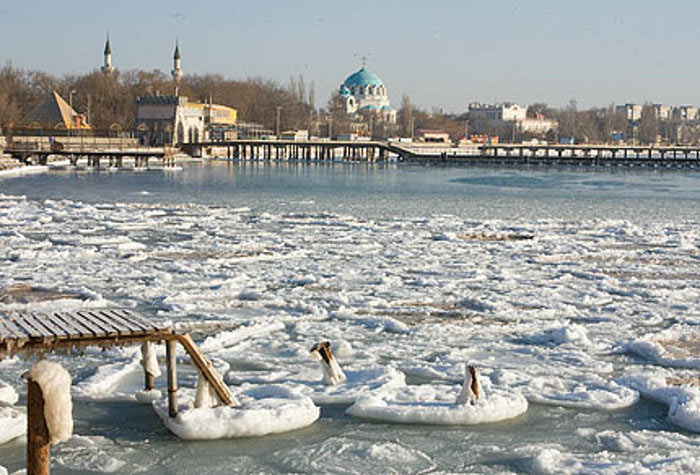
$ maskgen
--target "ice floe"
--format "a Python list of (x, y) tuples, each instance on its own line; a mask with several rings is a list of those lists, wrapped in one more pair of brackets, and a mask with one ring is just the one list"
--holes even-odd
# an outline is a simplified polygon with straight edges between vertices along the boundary
[(27, 422), (26, 409), (22, 407), (17, 407), (0, 403), (0, 445), (25, 434), (27, 429)]
[(650, 361), (663, 366), (700, 369), (700, 325), (678, 324), (659, 332), (649, 333), (632, 341), (626, 345), (627, 350), (637, 354)]
[(357, 417), (399, 423), (445, 425), (472, 425), (496, 422), (514, 418), (526, 412), (528, 405), (527, 401), (520, 392), (511, 388), (495, 387), (488, 378), (477, 378), (472, 366), (466, 366), (464, 382), (461, 386), (457, 385), (431, 384), (413, 385), (365, 393), (359, 396), (353, 405), (348, 408), (346, 412)]
[(474, 404), (455, 404), (461, 388), (457, 386), (443, 385), (417, 385), (361, 395), (346, 412), (356, 417), (398, 423), (444, 425), (471, 425), (496, 422), (514, 418), (526, 412), (528, 405), (527, 401), (519, 392), (492, 387), (486, 391), (486, 396), (480, 399)]
[(233, 393), (240, 402), (240, 407), (223, 406), (194, 408), (195, 395), (191, 391), (181, 390), (178, 395), (178, 413), (173, 419), (169, 415), (167, 398), (158, 400), (153, 403), (156, 412), (168, 429), (180, 438), (189, 440), (198, 439), (212, 439), (246, 437), (253, 437), (299, 429), (308, 426), (317, 420), (320, 414), (320, 410), (311, 399), (285, 387), (271, 386), (241, 388)]
[(700, 432), (700, 381), (696, 373), (686, 378), (680, 378), (674, 373), (662, 368), (649, 368), (644, 370), (640, 370), (621, 379), (621, 383), (628, 385), (647, 397), (665, 404), (669, 407), (668, 417), (671, 422), (685, 429), (695, 432)]

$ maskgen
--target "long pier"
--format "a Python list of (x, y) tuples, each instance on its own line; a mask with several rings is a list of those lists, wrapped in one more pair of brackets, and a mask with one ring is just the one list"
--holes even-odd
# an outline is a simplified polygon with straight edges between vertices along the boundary
[(136, 168), (148, 167), (150, 159), (160, 160), (162, 167), (174, 167), (174, 149), (164, 147), (132, 147), (120, 149), (106, 149), (102, 150), (96, 149), (77, 148), (71, 149), (27, 146), (27, 144), (19, 144), (5, 149), (5, 153), (25, 164), (47, 165), (49, 156), (61, 156), (67, 158), (71, 164), (75, 166), (82, 160), (86, 161), (88, 167), (99, 167), (103, 163), (110, 167), (124, 167), (124, 159), (132, 159)]
[(470, 164), (547, 164), (657, 166), (700, 167), (700, 146), (694, 145), (662, 146), (617, 145), (511, 144), (473, 144), (461, 147), (421, 144), (415, 144), (381, 141), (342, 141), (320, 140), (297, 141), (283, 140), (262, 140), (237, 140), (183, 144), (182, 150), (192, 156), (216, 156), (222, 158), (240, 160), (351, 161), (383, 162), (393, 158), (399, 161), (427, 164), (435, 163)]
[[(321, 161), (382, 162), (391, 160), (422, 164), (504, 164), (547, 165), (551, 164), (605, 166), (639, 166), (700, 168), (700, 145), (648, 146), (630, 145), (501, 144), (471, 144), (454, 148), (448, 144), (409, 143), (373, 140), (345, 141), (321, 140), (307, 140), (303, 141), (258, 139), (254, 140), (236, 140), (187, 143), (179, 146), (182, 151), (193, 157), (211, 156), (233, 160)], [(133, 159), (135, 167), (147, 167), (151, 159), (160, 160), (164, 167), (173, 166), (175, 147), (139, 147), (98, 149), (90, 147), (70, 148), (42, 147), (29, 147), (25, 143), (6, 148), (5, 152), (24, 163), (46, 164), (50, 155), (64, 156), (74, 165), (84, 159), (88, 166), (98, 167), (104, 162), (111, 167), (122, 167), (125, 159)]]
[(237, 140), (181, 144), (181, 149), (186, 153), (192, 156), (212, 155), (211, 149), (226, 150), (222, 158), (246, 160), (265, 160), (332, 161), (337, 158), (346, 161), (386, 161), (392, 153), (404, 159), (408, 158), (407, 152), (400, 148), (388, 142), (378, 141), (342, 141), (320, 140), (292, 141), (288, 140)]

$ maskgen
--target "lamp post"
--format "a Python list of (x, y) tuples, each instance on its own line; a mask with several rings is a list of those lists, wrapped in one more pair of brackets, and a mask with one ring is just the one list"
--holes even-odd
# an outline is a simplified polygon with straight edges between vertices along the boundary
[[(72, 114), (75, 114), (75, 111), (73, 109), (73, 96), (76, 92), (75, 90), (71, 90), (69, 93), (69, 104), (71, 111)], [(71, 115), (71, 124), (69, 131), (69, 135), (73, 136), (72, 131), (72, 130), (75, 125), (76, 121), (76, 119), (75, 115)]]
[(282, 107), (277, 105), (276, 110), (276, 134), (278, 141), (280, 137), (280, 115)]

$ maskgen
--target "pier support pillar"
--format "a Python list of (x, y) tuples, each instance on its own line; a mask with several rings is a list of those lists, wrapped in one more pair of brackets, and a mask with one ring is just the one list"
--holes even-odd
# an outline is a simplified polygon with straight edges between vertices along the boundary
[(176, 340), (167, 340), (166, 343), (167, 376), (168, 392), (169, 417), (175, 417), (178, 411), (177, 400), (177, 392), (178, 388), (177, 383), (177, 373), (176, 350)]

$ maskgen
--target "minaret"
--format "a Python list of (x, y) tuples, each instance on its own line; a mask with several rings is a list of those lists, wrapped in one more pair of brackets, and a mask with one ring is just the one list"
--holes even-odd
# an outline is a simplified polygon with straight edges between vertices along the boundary
[(176, 40), (176, 44), (173, 59), (173, 69), (171, 72), (173, 79), (178, 83), (182, 76), (181, 62), (181, 58), (179, 50), (178, 42)]
[(101, 69), (102, 72), (106, 74), (110, 74), (114, 71), (114, 67), (112, 65), (112, 55), (110, 42), (109, 37), (109, 33), (107, 36), (104, 52), (104, 64)]

